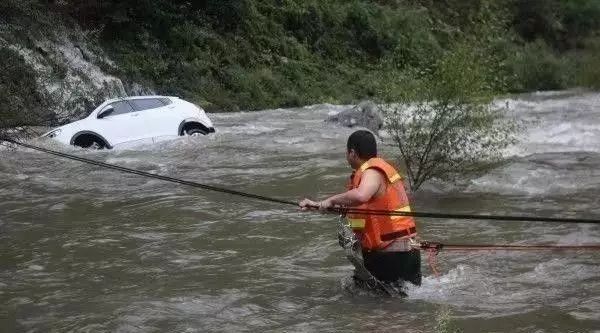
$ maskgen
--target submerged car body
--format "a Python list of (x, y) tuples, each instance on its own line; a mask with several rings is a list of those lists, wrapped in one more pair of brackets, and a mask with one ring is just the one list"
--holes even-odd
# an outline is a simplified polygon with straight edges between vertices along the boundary
[(136, 96), (105, 101), (85, 118), (62, 126), (45, 133), (42, 137), (48, 137), (63, 143), (86, 148), (111, 148), (122, 143), (150, 139), (175, 137), (185, 135), (205, 135), (215, 132), (212, 122), (201, 107), (176, 97), (160, 96)]

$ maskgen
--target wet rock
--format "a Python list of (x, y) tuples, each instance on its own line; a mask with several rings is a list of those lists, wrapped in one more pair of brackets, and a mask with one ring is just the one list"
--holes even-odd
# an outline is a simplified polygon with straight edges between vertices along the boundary
[(383, 126), (383, 118), (380, 113), (377, 105), (371, 101), (363, 101), (354, 107), (340, 112), (338, 114), (330, 116), (325, 122), (336, 123), (346, 127), (361, 127), (366, 128), (377, 134)]
[(44, 119), (48, 119), (54, 126), (70, 122), (86, 116), (97, 105), (107, 99), (132, 95), (144, 95), (153, 94), (152, 90), (134, 82), (124, 81), (109, 73), (114, 73), (117, 68), (115, 63), (108, 57), (94, 39), (89, 37), (78, 28), (68, 29), (59, 25), (56, 30), (45, 34), (41, 34), (22, 41), (16, 33), (0, 29), (0, 47), (8, 48), (19, 54), (23, 61), (35, 71), (37, 87), (45, 99)]

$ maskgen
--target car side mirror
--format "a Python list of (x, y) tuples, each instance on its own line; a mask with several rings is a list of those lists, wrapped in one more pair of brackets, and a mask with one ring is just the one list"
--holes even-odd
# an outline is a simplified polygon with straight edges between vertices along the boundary
[(101, 112), (97, 117), (99, 119), (100, 119), (104, 118), (108, 116), (114, 112), (114, 108), (111, 107), (111, 108), (106, 109)]

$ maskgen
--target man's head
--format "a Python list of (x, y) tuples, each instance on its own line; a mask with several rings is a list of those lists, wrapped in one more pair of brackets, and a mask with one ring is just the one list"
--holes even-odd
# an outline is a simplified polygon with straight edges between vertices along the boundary
[(347, 161), (353, 169), (357, 169), (366, 161), (377, 156), (377, 147), (375, 137), (371, 132), (364, 130), (358, 130), (351, 134), (347, 143)]

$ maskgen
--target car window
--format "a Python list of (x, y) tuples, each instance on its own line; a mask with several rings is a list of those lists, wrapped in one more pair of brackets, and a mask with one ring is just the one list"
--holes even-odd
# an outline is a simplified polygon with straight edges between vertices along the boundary
[(166, 98), (160, 98), (159, 100), (164, 103), (165, 107), (167, 105), (169, 105), (173, 103), (171, 100), (172, 99)]
[(115, 102), (106, 107), (105, 107), (103, 111), (110, 107), (112, 107), (114, 110), (108, 117), (117, 115), (122, 114), (128, 113), (133, 111), (133, 108), (125, 101), (118, 101), (120, 102)]
[(159, 99), (137, 99), (133, 100), (130, 100), (130, 102), (136, 111), (141, 111), (146, 110), (153, 109), (165, 106), (165, 104)]

